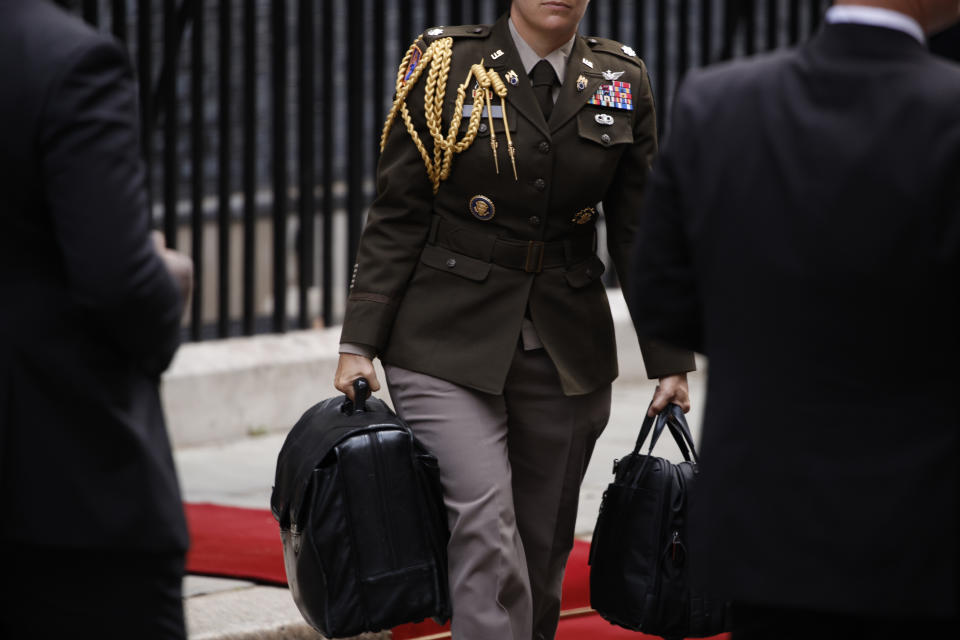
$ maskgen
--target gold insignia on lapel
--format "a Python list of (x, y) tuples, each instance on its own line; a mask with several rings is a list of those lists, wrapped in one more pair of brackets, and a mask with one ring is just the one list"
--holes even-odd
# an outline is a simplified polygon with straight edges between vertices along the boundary
[(579, 75), (576, 82), (576, 87), (578, 92), (582, 92), (586, 87), (588, 82), (585, 76)]
[(594, 207), (585, 207), (585, 208), (576, 213), (571, 221), (576, 224), (580, 225), (585, 224), (591, 220), (596, 215), (596, 211)]
[(472, 215), (482, 221), (487, 221), (493, 218), (495, 214), (495, 205), (489, 197), (482, 195), (476, 195), (469, 201), (469, 208)]
[(515, 71), (511, 69), (505, 74), (505, 78), (511, 85), (516, 86), (518, 83), (519, 79), (518, 75)]

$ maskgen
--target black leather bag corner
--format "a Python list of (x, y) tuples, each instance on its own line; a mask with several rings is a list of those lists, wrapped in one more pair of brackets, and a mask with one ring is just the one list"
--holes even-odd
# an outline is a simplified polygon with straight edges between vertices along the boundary
[(446, 546), (449, 535), (436, 458), (424, 448), (408, 428), (382, 401), (359, 394), (356, 408), (345, 396), (327, 399), (308, 410), (290, 431), (278, 456), (275, 484), (271, 499), (272, 511), (280, 526), (286, 572), (293, 598), (306, 621), (326, 637), (346, 637), (430, 618), (446, 621), (452, 615), (448, 591)]
[[(689, 577), (690, 559), (687, 549), (687, 512), (690, 496), (695, 490), (698, 462), (693, 440), (682, 411), (675, 405), (670, 405), (656, 419), (645, 417), (634, 450), (614, 464), (615, 478), (604, 493), (590, 551), (590, 582), (591, 606), (610, 622), (629, 629), (667, 638), (706, 637), (729, 630), (728, 604), (692, 588)], [(653, 448), (665, 428), (672, 434), (686, 460), (678, 464), (651, 455)], [(641, 454), (641, 447), (653, 428), (648, 454)]]

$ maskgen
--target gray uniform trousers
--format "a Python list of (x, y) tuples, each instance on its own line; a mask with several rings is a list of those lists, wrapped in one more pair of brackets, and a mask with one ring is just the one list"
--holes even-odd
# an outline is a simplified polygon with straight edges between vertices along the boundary
[(453, 614), (452, 633), (454, 640), (552, 640), (559, 618), (562, 579), (573, 539), (580, 486), (596, 440), (608, 422), (611, 396), (610, 385), (582, 396), (564, 396), (554, 364), (543, 349), (527, 351), (517, 349), (502, 395), (492, 395), (466, 388), (431, 376), (388, 365), (384, 367), (394, 408), (438, 459), (451, 533), (448, 549)]

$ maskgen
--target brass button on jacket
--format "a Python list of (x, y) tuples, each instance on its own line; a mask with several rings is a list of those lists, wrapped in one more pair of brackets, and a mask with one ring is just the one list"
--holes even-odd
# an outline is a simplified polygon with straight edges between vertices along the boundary
[[(425, 87), (429, 65), (412, 73), (405, 104), (425, 153), (421, 153), (401, 119), (395, 120), (385, 139), (378, 170), (379, 194), (370, 209), (358, 252), (359, 273), (347, 304), (341, 341), (372, 346), (382, 361), (487, 393), (501, 394), (527, 309), (545, 349), (558, 371), (565, 395), (587, 394), (611, 382), (618, 375), (612, 318), (601, 278), (602, 264), (596, 256), (574, 256), (567, 264), (544, 260), (542, 269), (524, 269), (498, 263), (491, 243), (510, 243), (536, 265), (566, 241), (590, 239), (595, 219), (571, 225), (573, 214), (602, 202), (610, 255), (620, 281), (629, 287), (628, 253), (651, 162), (657, 148), (653, 102), (647, 70), (638, 57), (625, 55), (620, 42), (576, 36), (549, 124), (542, 114), (503, 15), (494, 26), (445, 26), (441, 35), (424, 35), (415, 43), (424, 59), (430, 45), (451, 46), (445, 91), (439, 115), (431, 102), (431, 125), (427, 124)], [(460, 141), (467, 134), (469, 119), (460, 116), (473, 102), (473, 79), (457, 112), (457, 89), (481, 61), (505, 80), (506, 96), (493, 95), (491, 112), (482, 118), (488, 132), (455, 154), (437, 186), (424, 164), (434, 157), (433, 125), (445, 136), (453, 121)], [(693, 370), (693, 356), (641, 341), (648, 376), (656, 377)], [(605, 81), (600, 70), (623, 72), (618, 87), (630, 92), (632, 109), (589, 104)], [(602, 144), (595, 116), (603, 112), (615, 118), (610, 143)], [(491, 202), (496, 214), (479, 220), (467, 205), (478, 195)], [(438, 238), (435, 216), (455, 231)], [(508, 153), (507, 131), (515, 149), (516, 179)], [(463, 354), (483, 354), (483, 358), (465, 363)], [(494, 138), (499, 170), (494, 165)]]

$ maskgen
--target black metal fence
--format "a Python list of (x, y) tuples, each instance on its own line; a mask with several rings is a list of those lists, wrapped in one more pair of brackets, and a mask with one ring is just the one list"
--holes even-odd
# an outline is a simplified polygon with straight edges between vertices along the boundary
[[(138, 73), (143, 124), (142, 138), (154, 216), (169, 244), (193, 255), (197, 280), (186, 331), (193, 340), (336, 324), (339, 320), (366, 208), (372, 200), (380, 125), (391, 103), (396, 66), (411, 39), (431, 25), (492, 22), (509, 2), (498, 0), (86, 0), (74, 3), (85, 20), (125, 42)], [(687, 69), (737, 56), (790, 45), (806, 38), (818, 25), (828, 0), (591, 0), (580, 32), (611, 37), (632, 45), (650, 67), (662, 123), (666, 121), (673, 92)]]

